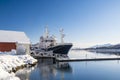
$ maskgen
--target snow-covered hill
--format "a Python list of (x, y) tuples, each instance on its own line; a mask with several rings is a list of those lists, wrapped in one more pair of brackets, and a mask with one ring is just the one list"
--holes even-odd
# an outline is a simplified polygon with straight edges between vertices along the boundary
[(105, 47), (109, 47), (114, 45), (111, 44), (104, 44), (100, 45), (96, 45), (89, 48), (94, 48)]

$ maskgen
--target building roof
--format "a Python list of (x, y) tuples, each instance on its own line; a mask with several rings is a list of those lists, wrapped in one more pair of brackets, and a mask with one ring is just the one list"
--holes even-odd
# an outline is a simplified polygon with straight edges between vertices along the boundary
[(30, 44), (30, 39), (28, 38), (24, 32), (16, 31), (10, 31), (4, 30), (0, 30), (0, 42), (14, 42), (21, 43)]

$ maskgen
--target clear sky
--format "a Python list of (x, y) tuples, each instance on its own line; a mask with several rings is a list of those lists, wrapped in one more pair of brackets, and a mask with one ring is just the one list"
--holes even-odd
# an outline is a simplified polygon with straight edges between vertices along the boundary
[(24, 31), (28, 36), (31, 40), (32, 43), (35, 43), (39, 41), (39, 38), (43, 33), (45, 25), (49, 25), (48, 26), (50, 33), (51, 34), (55, 34), (58, 38), (59, 41), (59, 29), (62, 27), (64, 30), (65, 35), (66, 33), (65, 41), (75, 43), (78, 47), (78, 45), (81, 47), (87, 47), (92, 46), (96, 44), (104, 44), (108, 43), (115, 44), (120, 43), (120, 0), (0, 0), (0, 29), (3, 30), (7, 30)]

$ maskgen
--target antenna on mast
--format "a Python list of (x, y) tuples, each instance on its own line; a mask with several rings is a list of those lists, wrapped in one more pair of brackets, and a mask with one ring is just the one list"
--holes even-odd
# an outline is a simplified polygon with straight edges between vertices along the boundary
[(64, 31), (62, 27), (60, 30), (61, 39), (61, 43), (64, 43), (63, 37), (64, 39), (65, 35), (64, 33), (63, 35), (63, 31)]

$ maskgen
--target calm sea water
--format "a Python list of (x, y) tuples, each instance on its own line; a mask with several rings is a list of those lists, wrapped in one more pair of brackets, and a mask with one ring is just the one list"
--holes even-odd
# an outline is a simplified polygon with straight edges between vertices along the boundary
[[(35, 67), (27, 68), (22, 69), (16, 72), (16, 76), (17, 76), (23, 80), (120, 80), (120, 64), (119, 60), (109, 61), (92, 61), (76, 62), (55, 62), (51, 59), (39, 59), (39, 62)], [(114, 54), (109, 54), (97, 53), (82, 51), (70, 51), (69, 56), (71, 59), (78, 58), (89, 58), (106, 57), (119, 57), (118, 55)]]

